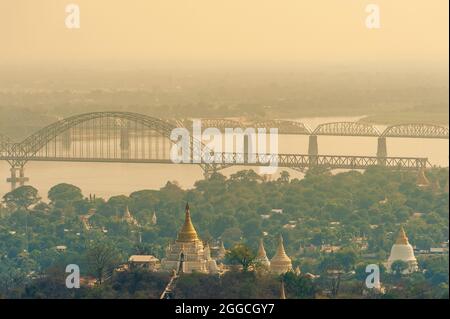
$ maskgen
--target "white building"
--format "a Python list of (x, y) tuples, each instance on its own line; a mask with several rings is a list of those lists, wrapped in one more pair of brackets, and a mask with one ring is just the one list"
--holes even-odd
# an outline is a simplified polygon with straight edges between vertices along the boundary
[(408, 268), (403, 271), (403, 274), (408, 274), (413, 272), (418, 271), (418, 265), (415, 255), (414, 257), (414, 252), (413, 248), (409, 242), (403, 227), (401, 227), (396, 241), (392, 247), (390, 255), (386, 264), (387, 271), (392, 272), (391, 265), (396, 261), (400, 260), (405, 262), (408, 264)]
[(131, 255), (128, 260), (130, 268), (141, 268), (153, 271), (158, 269), (159, 265), (159, 259), (151, 255)]

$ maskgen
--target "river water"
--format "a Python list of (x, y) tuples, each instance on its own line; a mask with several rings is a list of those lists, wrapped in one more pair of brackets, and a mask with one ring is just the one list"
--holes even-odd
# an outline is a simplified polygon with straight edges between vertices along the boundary
[[(192, 188), (196, 180), (203, 179), (203, 173), (199, 165), (153, 164), (88, 163), (52, 162), (28, 162), (25, 167), (25, 176), (30, 178), (29, 184), (37, 188), (41, 196), (45, 199), (48, 191), (52, 186), (62, 182), (73, 184), (81, 188), (84, 195), (94, 194), (98, 197), (108, 198), (117, 195), (128, 195), (132, 192), (144, 189), (158, 189), (162, 187), (169, 181), (176, 181), (182, 188)], [(448, 140), (388, 138), (387, 143), (388, 156), (417, 157), (427, 157), (434, 166), (448, 167), (449, 157), (449, 147)], [(377, 138), (367, 137), (348, 137), (318, 136), (319, 154), (324, 155), (358, 155), (375, 156), (377, 148)], [(308, 136), (286, 135), (279, 135), (279, 153), (298, 153), (307, 154), (308, 148)], [(361, 117), (340, 117), (326, 118), (315, 118), (295, 119), (304, 123), (313, 129), (319, 124), (328, 122), (355, 121)], [(1, 196), (10, 190), (10, 184), (5, 181), (9, 176), (9, 165), (5, 162), (0, 162), (0, 192)], [(229, 175), (247, 167), (242, 166), (226, 168), (221, 173)], [(292, 177), (302, 178), (302, 173), (288, 169), (282, 169), (289, 171)], [(277, 178), (280, 169), (272, 178)], [(384, 126), (378, 126), (379, 130), (383, 130)]]

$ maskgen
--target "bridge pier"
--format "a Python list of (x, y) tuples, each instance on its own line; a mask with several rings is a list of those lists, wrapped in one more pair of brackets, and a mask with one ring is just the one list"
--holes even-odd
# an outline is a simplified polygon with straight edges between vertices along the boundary
[(308, 152), (310, 165), (317, 165), (318, 163), (318, 142), (317, 135), (309, 135), (309, 141)]
[(385, 159), (387, 156), (387, 150), (386, 137), (378, 137), (377, 154), (378, 161), (378, 165), (383, 165), (383, 167), (386, 163), (386, 161)]
[[(22, 186), (27, 182), (29, 181), (29, 178), (25, 177), (24, 174), (24, 168), (25, 167), (21, 166), (19, 167), (11, 167), (10, 171), (11, 173), (11, 177), (7, 178), (7, 182), (12, 184), (11, 185), (11, 191), (15, 190), (17, 186), (17, 185)], [(17, 176), (17, 171), (19, 174), (19, 176)]]

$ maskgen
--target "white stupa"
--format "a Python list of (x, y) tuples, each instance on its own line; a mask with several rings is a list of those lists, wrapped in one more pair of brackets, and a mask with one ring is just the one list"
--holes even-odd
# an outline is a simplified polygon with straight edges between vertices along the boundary
[(260, 239), (259, 244), (257, 256), (255, 259), (255, 262), (262, 268), (268, 270), (270, 269), (270, 262), (267, 256), (264, 246), (263, 239)]
[(408, 274), (413, 272), (418, 271), (418, 265), (417, 261), (415, 257), (413, 248), (409, 242), (403, 227), (401, 228), (396, 241), (392, 247), (390, 255), (387, 262), (386, 267), (388, 272), (392, 272), (391, 266), (395, 261), (400, 260), (405, 262), (408, 264), (408, 268), (403, 271), (403, 274)]

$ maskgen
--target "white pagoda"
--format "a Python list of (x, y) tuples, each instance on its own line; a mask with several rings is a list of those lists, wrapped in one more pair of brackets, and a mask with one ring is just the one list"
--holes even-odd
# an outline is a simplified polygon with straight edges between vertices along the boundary
[(396, 261), (400, 260), (406, 262), (409, 266), (401, 273), (406, 274), (418, 271), (418, 265), (415, 255), (414, 257), (414, 252), (413, 248), (409, 242), (403, 227), (401, 227), (396, 241), (392, 247), (390, 255), (386, 264), (387, 271), (392, 272), (391, 265)]

